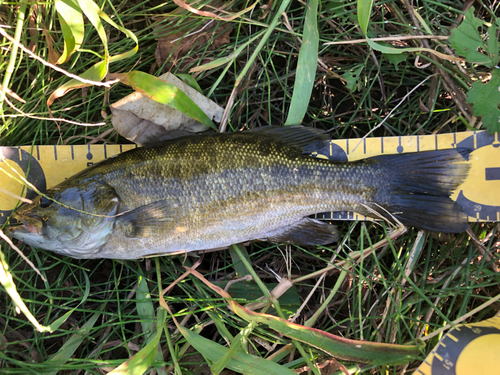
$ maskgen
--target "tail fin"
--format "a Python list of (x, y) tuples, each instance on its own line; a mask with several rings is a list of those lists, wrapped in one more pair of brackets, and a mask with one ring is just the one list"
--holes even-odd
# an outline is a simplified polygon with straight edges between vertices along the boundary
[(465, 231), (469, 228), (467, 217), (458, 204), (449, 198), (453, 191), (463, 182), (469, 170), (469, 165), (463, 161), (468, 160), (470, 150), (462, 149), (445, 150), (422, 152), (410, 154), (381, 156), (372, 158), (378, 162), (381, 168), (385, 168), (389, 177), (388, 188), (378, 193), (376, 199), (377, 205), (370, 207), (385, 217), (389, 214), (404, 224), (426, 230), (453, 233)]

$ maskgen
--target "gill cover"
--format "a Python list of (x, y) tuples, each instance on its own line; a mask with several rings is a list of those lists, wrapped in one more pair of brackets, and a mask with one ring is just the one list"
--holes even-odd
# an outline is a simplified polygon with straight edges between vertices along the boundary
[(24, 204), (17, 209), (13, 217), (23, 224), (11, 227), (7, 230), (12, 236), (32, 246), (50, 250), (59, 254), (66, 255), (76, 258), (87, 258), (98, 251), (105, 245), (113, 231), (113, 227), (120, 204), (120, 200), (114, 188), (104, 183), (97, 181), (88, 181), (68, 186), (64, 183), (46, 192), (50, 199), (40, 196), (36, 197), (31, 204)]

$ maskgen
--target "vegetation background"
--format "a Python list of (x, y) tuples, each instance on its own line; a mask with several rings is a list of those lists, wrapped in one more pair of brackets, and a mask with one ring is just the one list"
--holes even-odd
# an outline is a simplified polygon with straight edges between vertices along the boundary
[[(0, 146), (128, 142), (111, 127), (109, 106), (143, 84), (124, 80), (128, 72), (139, 71), (157, 76), (169, 70), (227, 109), (218, 130), (229, 132), (261, 126), (298, 123), (324, 129), (334, 138), (437, 134), (483, 128), (499, 131), (498, 1), (357, 1), (281, 0), (265, 2), (170, 1), (60, 0), (41, 2), (0, 2), (2, 80)], [(257, 242), (195, 257), (161, 257), (142, 261), (74, 260), (20, 245), (21, 249), (43, 276), (39, 276), (6, 240), (1, 243), (0, 368), (2, 373), (93, 374), (120, 373), (200, 374), (241, 372), (251, 374), (322, 373), (412, 373), (437, 343), (452, 322), (474, 322), (493, 317), (499, 310), (499, 223), (474, 223), (469, 233), (446, 235), (409, 230), (400, 236), (388, 235), (390, 228), (370, 223), (340, 222), (339, 231), (343, 236), (336, 247), (303, 247)], [(95, 81), (107, 81), (107, 73), (121, 73), (121, 82), (97, 86), (68, 76), (67, 72)], [(259, 313), (263, 312), (295, 320), (301, 327)], [(365, 340), (361, 353), (346, 339)], [(278, 283), (281, 294), (279, 302), (269, 293)], [(237, 278), (228, 288), (231, 298), (218, 288)], [(239, 305), (255, 309), (253, 315)], [(186, 266), (197, 267), (186, 275)], [(186, 105), (181, 98), (174, 105)]]

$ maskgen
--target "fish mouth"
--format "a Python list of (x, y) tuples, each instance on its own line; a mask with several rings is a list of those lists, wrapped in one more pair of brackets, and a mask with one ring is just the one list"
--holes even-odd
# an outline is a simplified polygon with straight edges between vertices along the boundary
[(25, 234), (29, 233), (34, 234), (34, 233), (39, 234), (40, 230), (42, 227), (42, 221), (39, 217), (35, 216), (19, 215), (21, 214), (14, 213), (11, 218), (14, 221), (6, 228), (6, 232), (13, 235), (18, 234)]

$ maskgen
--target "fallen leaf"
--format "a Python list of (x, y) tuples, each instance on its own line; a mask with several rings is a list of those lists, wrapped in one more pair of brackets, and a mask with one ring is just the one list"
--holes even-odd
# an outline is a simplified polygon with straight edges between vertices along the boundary
[[(113, 115), (111, 121), (117, 132), (129, 140), (142, 145), (147, 145), (193, 133), (205, 131), (208, 127), (173, 108), (155, 101), (138, 92), (135, 92), (115, 103), (111, 104), (110, 108)], [(220, 122), (224, 109), (197, 91), (184, 83), (172, 74), (168, 73), (157, 78), (169, 82), (177, 87), (190, 97), (210, 119)]]
[[(168, 29), (168, 34), (158, 38), (157, 47), (155, 53), (156, 62), (158, 66), (162, 66), (167, 61), (174, 61), (183, 57), (192, 50), (209, 43), (208, 50), (214, 50), (230, 42), (230, 34), (233, 28), (231, 24), (211, 21), (202, 22), (195, 30), (171, 32), (173, 30), (170, 26)], [(163, 26), (161, 29), (157, 29), (156, 34), (161, 34), (161, 30), (167, 30)]]
[(53, 40), (51, 36), (45, 28), (42, 30), (45, 37), (46, 43), (48, 50), (48, 59), (51, 64), (57, 64), (60, 57), (53, 47)]

